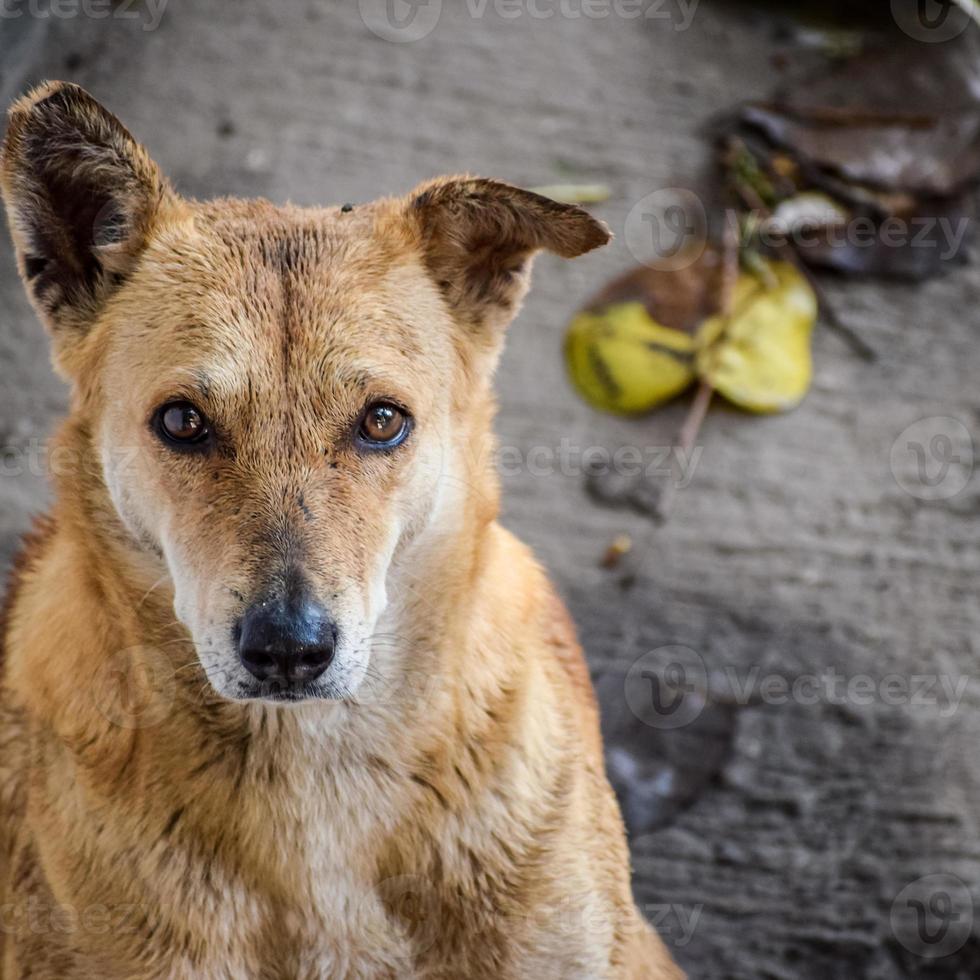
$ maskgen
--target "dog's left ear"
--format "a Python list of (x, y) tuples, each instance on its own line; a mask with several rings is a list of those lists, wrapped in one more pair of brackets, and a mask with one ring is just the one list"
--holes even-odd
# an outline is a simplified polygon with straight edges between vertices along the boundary
[(443, 178), (418, 187), (409, 197), (408, 211), (419, 241), (425, 263), (458, 318), (471, 327), (503, 328), (514, 317), (528, 286), (531, 260), (536, 251), (545, 249), (565, 258), (572, 258), (607, 243), (611, 236), (605, 225), (577, 206), (559, 203), (546, 197), (493, 180), (472, 178)]

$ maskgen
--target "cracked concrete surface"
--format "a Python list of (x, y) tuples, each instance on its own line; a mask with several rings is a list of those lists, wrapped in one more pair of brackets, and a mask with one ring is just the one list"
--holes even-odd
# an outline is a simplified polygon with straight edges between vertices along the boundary
[[(980, 436), (977, 322), (980, 278), (975, 264), (925, 285), (826, 283), (832, 302), (880, 354), (870, 365), (825, 327), (814, 333), (814, 388), (800, 409), (785, 417), (755, 418), (715, 405), (699, 440), (703, 449), (690, 486), (676, 495), (670, 522), (656, 529), (638, 515), (598, 507), (586, 497), (580, 473), (521, 468), (505, 477), (505, 522), (534, 546), (571, 605), (612, 717), (627, 712), (617, 675), (644, 654), (675, 644), (691, 649), (713, 701), (688, 727), (639, 730), (667, 778), (691, 787), (656, 830), (633, 837), (637, 895), (694, 978), (974, 977), (980, 975), (980, 922), (974, 927), (962, 890), (980, 907), (980, 686), (977, 682), (980, 483), (976, 474), (948, 500), (924, 501), (906, 470), (893, 474), (893, 445), (917, 420), (952, 417)], [(52, 21), (28, 77), (68, 77), (88, 87), (127, 123), (184, 193), (259, 195), (302, 203), (368, 200), (439, 173), (469, 171), (531, 184), (606, 181), (613, 197), (595, 209), (619, 235), (612, 247), (571, 264), (543, 256), (531, 296), (512, 333), (499, 375), (501, 442), (526, 454), (534, 447), (668, 446), (684, 410), (684, 401), (637, 422), (600, 416), (576, 399), (565, 380), (560, 350), (563, 328), (574, 308), (610, 276), (633, 264), (622, 234), (629, 208), (652, 190), (703, 182), (709, 149), (702, 129), (710, 116), (744, 98), (765, 97), (777, 77), (770, 56), (786, 47), (770, 19), (745, 6), (702, 0), (685, 31), (681, 7), (665, 3), (670, 19), (572, 16), (501, 16), (513, 6), (444, 3), (432, 32), (413, 43), (390, 43), (369, 32), (354, 4), (218, 3), (168, 6), (157, 29), (144, 31), (145, 18)], [(0, 443), (7, 447), (0, 489), (0, 556), (5, 561), (46, 495), (33, 448), (65, 405), (65, 391), (49, 370), (46, 343), (24, 299), (6, 238), (0, 245)], [(909, 928), (906, 884), (939, 873), (962, 881), (952, 933), (959, 947), (945, 958), (922, 958)], [(821, 688), (817, 697), (760, 695), (762, 678), (795, 679), (842, 676), (844, 696)], [(954, 700), (886, 696), (886, 677), (944, 679)], [(612, 536), (624, 531), (643, 546), (612, 573), (598, 564)], [(845, 687), (867, 677), (870, 695)]]

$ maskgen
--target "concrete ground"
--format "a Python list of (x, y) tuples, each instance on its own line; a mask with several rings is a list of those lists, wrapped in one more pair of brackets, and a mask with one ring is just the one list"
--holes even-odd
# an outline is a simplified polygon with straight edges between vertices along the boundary
[[(671, 521), (658, 528), (642, 515), (600, 506), (585, 493), (578, 454), (586, 447), (669, 446), (687, 402), (636, 422), (601, 416), (576, 399), (564, 376), (560, 341), (569, 316), (606, 278), (636, 263), (626, 244), (626, 215), (651, 191), (703, 183), (709, 151), (703, 128), (710, 115), (742, 99), (767, 95), (777, 76), (770, 56), (793, 49), (787, 35), (749, 5), (648, 3), (642, 20), (621, 16), (631, 6), (429, 0), (393, 42), (368, 29), (384, 32), (383, 3), (172, 3), (153, 30), (154, 5), (119, 8), (113, 17), (53, 20), (36, 44), (29, 77), (66, 77), (82, 83), (120, 115), (185, 193), (258, 195), (304, 203), (365, 200), (444, 172), (472, 171), (525, 184), (605, 181), (613, 197), (595, 209), (618, 234), (612, 247), (571, 264), (542, 257), (531, 296), (514, 330), (499, 374), (501, 440), (536, 462), (507, 469), (505, 522), (534, 546), (571, 604), (601, 688), (612, 735), (630, 719), (620, 676), (636, 663), (682, 668), (691, 684), (678, 728), (658, 722), (626, 731), (632, 761), (661, 782), (651, 795), (656, 828), (633, 836), (637, 895), (693, 978), (980, 977), (980, 929), (971, 908), (980, 902), (980, 687), (974, 675), (979, 643), (980, 487), (964, 433), (980, 434), (977, 266), (923, 285), (826, 283), (830, 299), (879, 354), (870, 364), (825, 326), (814, 335), (815, 381), (803, 406), (787, 417), (755, 418), (715, 405), (703, 430), (692, 482), (675, 495)], [(34, 447), (65, 405), (65, 390), (49, 370), (45, 341), (22, 295), (6, 239), (0, 245), (0, 445), (5, 446), (0, 494), (0, 558), (6, 562), (46, 490)], [(639, 544), (620, 569), (598, 565), (611, 538), (625, 531)], [(951, 436), (958, 460), (941, 466), (945, 435)], [(539, 451), (562, 449), (565, 463), (552, 466)], [(0, 41), (10, 41), (18, 21), (3, 20)], [(915, 451), (925, 452), (924, 478), (915, 469)]]

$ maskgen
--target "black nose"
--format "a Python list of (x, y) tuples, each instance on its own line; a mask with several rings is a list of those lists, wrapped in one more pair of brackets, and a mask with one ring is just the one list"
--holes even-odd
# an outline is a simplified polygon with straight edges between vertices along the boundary
[(261, 681), (288, 684), (312, 682), (326, 670), (333, 658), (336, 646), (337, 628), (325, 610), (316, 603), (306, 600), (269, 600), (252, 605), (240, 622), (238, 643), (241, 662), (249, 672)]

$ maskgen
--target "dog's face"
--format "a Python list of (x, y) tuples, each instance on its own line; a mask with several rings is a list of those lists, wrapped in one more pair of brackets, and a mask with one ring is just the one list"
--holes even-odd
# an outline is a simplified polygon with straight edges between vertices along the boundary
[(467, 485), (485, 468), (490, 408), (488, 386), (503, 332), (526, 290), (530, 258), (541, 247), (571, 257), (605, 242), (609, 234), (585, 212), (494, 182), (461, 178), (437, 180), (406, 197), (350, 208), (307, 210), (226, 200), (204, 205), (178, 199), (124, 128), (81, 89), (56, 83), (34, 92), (14, 107), (3, 156), (2, 181), (18, 256), (29, 294), (53, 335), (57, 363), (76, 385), (75, 405), (101, 458), (102, 481), (133, 548), (159, 562), (172, 583), (176, 616), (187, 628), (213, 688), (230, 699), (352, 697), (367, 672), (377, 624), (399, 582), (393, 571), (416, 544), (458, 531)]
[(385, 241), (374, 241), (373, 216), (354, 212), (283, 213), (266, 206), (202, 208), (148, 245), (144, 260), (107, 306), (98, 439), (107, 486), (126, 527), (147, 547), (161, 550), (174, 585), (176, 615), (189, 628), (213, 686), (230, 697), (344, 696), (355, 692), (370, 659), (370, 641), (387, 599), (388, 565), (433, 519), (460, 430), (471, 423), (457, 403), (461, 370), (450, 339), (453, 326), (417, 259), (384, 255)]

